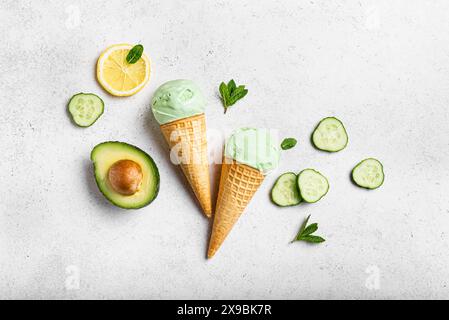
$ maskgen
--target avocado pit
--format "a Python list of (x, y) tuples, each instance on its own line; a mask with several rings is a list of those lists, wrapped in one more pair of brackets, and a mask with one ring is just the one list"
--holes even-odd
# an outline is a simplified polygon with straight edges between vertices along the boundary
[(116, 192), (122, 195), (130, 196), (134, 194), (138, 191), (140, 186), (142, 182), (143, 176), (142, 170), (139, 164), (131, 160), (119, 160), (112, 165), (109, 170), (108, 175), (108, 179), (111, 186)]

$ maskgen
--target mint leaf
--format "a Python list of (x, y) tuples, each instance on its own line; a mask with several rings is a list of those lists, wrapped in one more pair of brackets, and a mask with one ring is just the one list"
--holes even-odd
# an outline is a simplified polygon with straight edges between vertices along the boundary
[(234, 80), (233, 79), (229, 81), (227, 86), (228, 88), (228, 90), (229, 92), (231, 96), (233, 92), (236, 88), (236, 85)]
[(240, 87), (236, 89), (235, 89), (233, 93), (231, 94), (230, 105), (232, 105), (236, 103), (236, 102), (244, 97), (245, 97), (248, 92), (248, 90), (244, 89), (239, 89)]
[(287, 150), (292, 148), (296, 146), (297, 142), (298, 141), (294, 138), (287, 138), (282, 141), (281, 146), (282, 150)]
[(312, 224), (308, 226), (304, 229), (302, 233), (302, 237), (307, 236), (315, 232), (318, 228), (318, 224), (317, 223), (313, 223), (315, 224)]
[(325, 239), (319, 236), (309, 235), (307, 236), (305, 236), (300, 240), (305, 241), (311, 243), (321, 243), (325, 241)]
[(222, 99), (225, 110), (225, 113), (229, 105), (229, 93), (228, 88), (224, 82), (223, 81), (220, 85), (219, 89)]
[(143, 53), (144, 49), (142, 45), (138, 44), (139, 45), (135, 45), (129, 52), (126, 58), (127, 63), (132, 64), (136, 63), (141, 57)]

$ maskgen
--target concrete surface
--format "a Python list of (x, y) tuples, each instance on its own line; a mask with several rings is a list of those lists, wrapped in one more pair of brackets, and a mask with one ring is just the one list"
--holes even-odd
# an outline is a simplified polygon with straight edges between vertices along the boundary
[[(0, 298), (276, 298), (449, 298), (449, 195), (449, 111), (449, 1), (193, 1), (4, 1), (0, 3), (0, 104), (2, 112), (0, 118)], [(278, 129), (281, 137), (293, 136), (299, 140), (298, 147), (282, 154), (281, 168), (266, 180), (214, 260), (205, 261), (209, 228), (177, 168), (171, 165), (158, 126), (150, 114), (149, 103), (155, 88), (168, 79), (191, 78), (202, 87), (209, 103), (207, 113), (211, 150), (221, 147), (220, 134), (244, 125)], [(141, 210), (129, 212), (113, 207), (101, 196), (94, 183), (89, 155), (95, 144), (107, 140), (120, 140), (135, 144), (151, 154), (160, 168), (161, 191), (155, 203)], [(129, 98), (112, 98), (99, 87), (94, 76), (95, 59), (106, 46), (121, 42), (142, 43), (153, 61), (152, 81), (138, 94)], [(271, 204), (268, 194), (274, 180), (282, 172), (299, 170), (312, 166), (328, 176), (331, 186), (329, 194), (317, 204), (280, 209)], [(330, 155), (313, 149), (308, 138), (319, 119), (333, 114), (344, 122), (351, 140), (345, 151)], [(72, 126), (65, 109), (70, 96), (82, 91), (100, 94), (106, 102), (106, 112), (93, 127), (84, 130)], [(386, 180), (382, 189), (367, 192), (350, 184), (349, 171), (360, 160), (371, 155), (385, 164)], [(216, 94), (219, 82), (233, 78), (249, 87), (249, 95), (225, 115)], [(328, 239), (323, 245), (288, 244), (308, 213), (319, 226), (319, 234)]]

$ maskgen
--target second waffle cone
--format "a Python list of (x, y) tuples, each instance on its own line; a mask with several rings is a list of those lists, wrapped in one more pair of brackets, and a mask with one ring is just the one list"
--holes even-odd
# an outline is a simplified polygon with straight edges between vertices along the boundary
[(226, 158), (223, 162), (222, 167), (219, 189), (211, 237), (207, 257), (212, 258), (220, 247), (244, 210), (263, 181), (265, 177), (258, 170), (248, 166)]

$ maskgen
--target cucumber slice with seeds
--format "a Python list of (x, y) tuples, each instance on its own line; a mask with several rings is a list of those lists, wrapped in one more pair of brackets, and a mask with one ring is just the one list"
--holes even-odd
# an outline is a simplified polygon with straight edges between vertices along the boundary
[(314, 131), (312, 135), (312, 141), (315, 147), (320, 150), (330, 152), (337, 152), (343, 150), (346, 146), (348, 142), (348, 136), (344, 126), (341, 121), (334, 117), (329, 117), (322, 119)]
[(326, 195), (329, 189), (329, 185), (328, 181), (322, 174), (317, 171), (313, 169), (305, 169), (299, 173), (297, 180), (297, 184), (302, 198), (305, 202), (314, 203), (318, 201), (325, 195)]
[(383, 165), (376, 159), (372, 158), (368, 158), (363, 160), (355, 166), (352, 172), (352, 178), (356, 185), (363, 188), (370, 189), (375, 189), (379, 187), (383, 184), (384, 180), (384, 176)]
[(302, 201), (297, 185), (297, 174), (290, 172), (281, 175), (276, 181), (271, 191), (271, 197), (273, 202), (277, 205), (282, 207), (289, 206), (293, 206), (297, 205)]
[(71, 115), (73, 120), (75, 124), (81, 127), (88, 127), (95, 123), (98, 118), (103, 114), (104, 110), (104, 104), (103, 100), (96, 95), (91, 93), (80, 93), (73, 96), (69, 102), (68, 106), (68, 110)]

